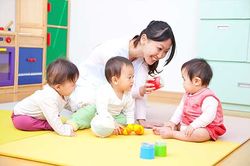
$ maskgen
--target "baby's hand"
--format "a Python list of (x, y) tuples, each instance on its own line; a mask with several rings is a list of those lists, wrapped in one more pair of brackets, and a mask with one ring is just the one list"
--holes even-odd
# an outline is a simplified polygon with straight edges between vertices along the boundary
[(176, 124), (170, 121), (169, 121), (165, 123), (164, 122), (164, 127), (168, 127), (172, 129), (170, 130), (175, 130), (176, 126)]
[(71, 124), (71, 129), (70, 136), (76, 136), (76, 132), (75, 134), (74, 129), (72, 125)]
[(185, 131), (185, 135), (189, 137), (191, 136), (194, 130), (194, 128), (190, 125), (188, 126), (187, 127)]
[(113, 134), (117, 135), (121, 135), (122, 133), (122, 129), (123, 131), (124, 126), (118, 123), (115, 123), (115, 128), (113, 132)]
[(77, 135), (76, 134), (73, 130), (70, 135), (71, 136), (73, 137)]

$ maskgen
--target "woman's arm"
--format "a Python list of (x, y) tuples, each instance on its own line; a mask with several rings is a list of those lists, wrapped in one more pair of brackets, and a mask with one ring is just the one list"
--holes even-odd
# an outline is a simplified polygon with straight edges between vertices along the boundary
[(146, 93), (146, 83), (148, 75), (148, 70), (147, 66), (144, 62), (142, 58), (140, 58), (134, 61), (133, 62), (135, 74), (134, 80), (134, 84), (132, 90), (132, 96), (135, 98), (143, 98)]

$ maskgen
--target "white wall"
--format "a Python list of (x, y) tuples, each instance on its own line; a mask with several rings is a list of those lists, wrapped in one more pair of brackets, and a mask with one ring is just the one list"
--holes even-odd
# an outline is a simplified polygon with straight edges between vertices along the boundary
[(140, 33), (147, 25), (152, 20), (160, 20), (168, 22), (172, 28), (176, 37), (177, 47), (176, 54), (174, 58), (166, 68), (162, 74), (164, 78), (165, 86), (164, 90), (168, 91), (183, 92), (181, 75), (180, 70), (182, 64), (186, 61), (196, 56), (197, 52), (197, 35), (199, 14), (198, 7), (198, 0), (117, 0), (71, 0), (70, 33), (70, 43), (69, 56), (72, 61), (78, 65), (88, 56), (94, 46), (104, 41), (112, 38), (130, 35), (131, 39), (135, 35)]

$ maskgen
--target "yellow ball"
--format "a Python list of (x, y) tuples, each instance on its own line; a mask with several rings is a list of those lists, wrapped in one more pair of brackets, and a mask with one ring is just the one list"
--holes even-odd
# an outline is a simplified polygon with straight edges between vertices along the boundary
[(132, 131), (128, 128), (126, 126), (124, 129), (123, 127), (122, 134), (125, 135), (130, 135)]
[(125, 127), (131, 130), (132, 132), (134, 129), (134, 124), (129, 124)]
[(135, 124), (134, 127), (134, 131), (137, 135), (141, 135), (144, 134), (144, 127), (138, 124)]

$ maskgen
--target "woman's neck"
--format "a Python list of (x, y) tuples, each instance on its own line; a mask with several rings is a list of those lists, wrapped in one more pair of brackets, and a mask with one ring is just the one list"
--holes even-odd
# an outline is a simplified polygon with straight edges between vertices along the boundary
[(134, 39), (133, 39), (129, 41), (129, 60), (132, 61), (133, 61), (139, 57), (141, 57), (142, 54), (140, 49), (139, 42), (136, 48), (134, 45)]

